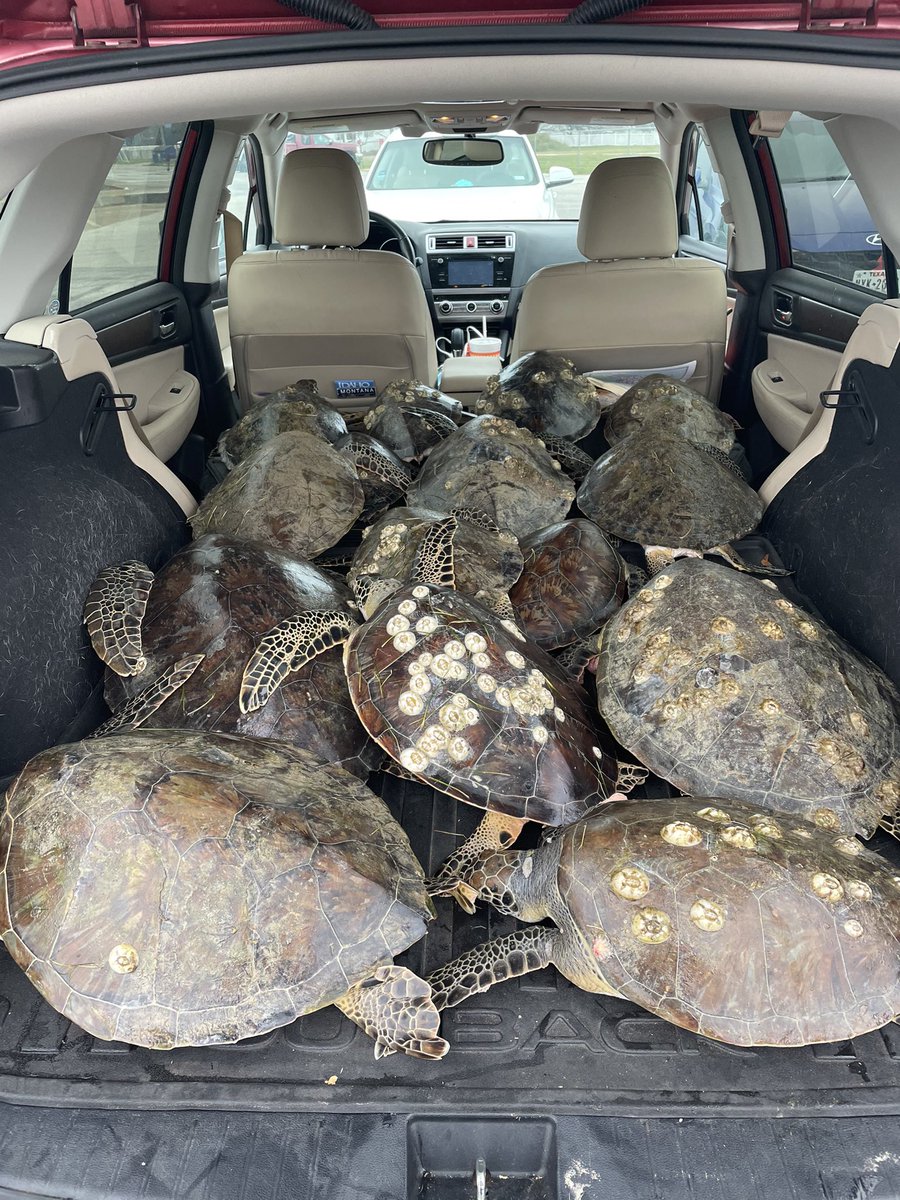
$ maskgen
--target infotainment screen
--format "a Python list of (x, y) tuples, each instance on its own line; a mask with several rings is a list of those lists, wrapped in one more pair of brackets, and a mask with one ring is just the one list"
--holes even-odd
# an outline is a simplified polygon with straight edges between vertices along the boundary
[(493, 261), (489, 259), (457, 258), (450, 257), (448, 261), (448, 287), (462, 287), (493, 286)]

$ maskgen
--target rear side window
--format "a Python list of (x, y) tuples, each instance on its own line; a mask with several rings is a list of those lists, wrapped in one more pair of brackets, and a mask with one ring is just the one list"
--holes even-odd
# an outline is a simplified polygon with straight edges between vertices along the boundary
[(104, 182), (74, 253), (70, 275), (68, 307), (72, 311), (157, 279), (162, 230), (176, 162), (187, 127), (184, 123), (168, 123), (149, 127), (126, 139)]
[(706, 143), (698, 134), (692, 163), (687, 175), (687, 207), (688, 231), (690, 236), (722, 252), (727, 249), (728, 231), (722, 208), (725, 201), (721, 180), (713, 165)]
[(769, 144), (781, 187), (794, 265), (813, 270), (882, 294), (886, 292), (885, 273), (880, 236), (856, 184), (825, 123), (796, 112), (787, 123), (780, 137), (770, 139)]

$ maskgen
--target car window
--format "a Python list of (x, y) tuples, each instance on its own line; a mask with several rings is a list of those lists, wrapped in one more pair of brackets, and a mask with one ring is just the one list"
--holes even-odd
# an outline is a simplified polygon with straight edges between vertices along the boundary
[(376, 166), (369, 175), (366, 186), (369, 191), (440, 190), (455, 188), (510, 188), (534, 185), (539, 182), (537, 167), (524, 138), (504, 138), (502, 142), (504, 151), (503, 161), (497, 164), (472, 167), (457, 165), (437, 165), (426, 162), (423, 157), (423, 147), (421, 139), (405, 139), (392, 142), (385, 146)]
[(770, 139), (769, 144), (781, 187), (790, 240), (793, 263), (883, 294), (887, 290), (880, 237), (862, 196), (824, 122), (795, 112), (779, 137)]
[(713, 165), (708, 148), (702, 137), (698, 133), (696, 153), (693, 167), (688, 176), (689, 193), (687, 199), (688, 232), (690, 236), (720, 250), (726, 250), (728, 231), (722, 208), (725, 198), (720, 177)]
[[(259, 241), (260, 211), (257, 190), (253, 182), (251, 153), (249, 139), (243, 138), (236, 156), (231, 177), (227, 184), (229, 197), (226, 209), (240, 220), (243, 231), (243, 248), (254, 245)], [(218, 224), (218, 254), (219, 276), (224, 276), (226, 272), (224, 225), (221, 219)]]
[(125, 140), (95, 202), (72, 259), (68, 306), (72, 311), (157, 279), (162, 228), (178, 155), (187, 126), (181, 122), (150, 126)]
[(571, 170), (573, 177), (572, 183), (554, 190), (556, 219), (578, 220), (581, 204), (588, 178), (596, 166), (609, 159), (638, 156), (660, 157), (660, 141), (655, 125), (651, 123), (632, 125), (592, 124), (543, 124), (535, 134), (529, 136), (544, 177), (552, 179), (554, 172)]

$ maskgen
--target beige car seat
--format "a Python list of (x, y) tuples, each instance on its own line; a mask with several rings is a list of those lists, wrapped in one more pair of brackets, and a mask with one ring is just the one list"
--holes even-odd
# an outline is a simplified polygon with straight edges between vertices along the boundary
[(671, 177), (663, 161), (648, 157), (614, 159), (597, 165), (589, 178), (583, 198), (577, 236), (578, 249), (589, 261), (553, 265), (538, 271), (524, 287), (511, 352), (511, 359), (531, 350), (546, 349), (568, 355), (581, 370), (662, 368), (697, 363), (690, 385), (717, 401), (721, 384), (726, 336), (726, 285), (722, 269), (714, 263), (674, 256), (678, 246), (677, 214)]
[(243, 254), (233, 263), (228, 282), (229, 318), (236, 385), (242, 404), (300, 378), (315, 378), (323, 395), (335, 397), (335, 380), (372, 380), (377, 391), (395, 378), (416, 378), (432, 384), (438, 372), (433, 327), (421, 279), (412, 263), (395, 253), (354, 249), (368, 237), (369, 219), (360, 170), (348, 154), (336, 148), (309, 148), (288, 153), (282, 161), (274, 214), (274, 234), (279, 243), (295, 248)]

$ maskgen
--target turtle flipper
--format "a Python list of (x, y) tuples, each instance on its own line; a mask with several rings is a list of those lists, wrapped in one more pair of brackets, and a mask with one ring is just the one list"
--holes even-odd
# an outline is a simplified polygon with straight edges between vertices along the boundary
[(730, 544), (721, 544), (710, 549), (705, 553), (722, 558), (728, 565), (741, 572), (764, 577), (782, 577), (794, 574), (791, 570), (769, 566), (755, 566), (748, 563), (740, 557)]
[(450, 589), (455, 588), (454, 545), (453, 539), (458, 527), (458, 519), (454, 516), (450, 516), (434, 523), (428, 530), (419, 545), (412, 571), (412, 580), (417, 583), (431, 584)]
[(297, 671), (314, 658), (344, 641), (356, 624), (349, 613), (338, 611), (310, 611), (291, 616), (278, 624), (262, 638), (245, 667), (242, 679), (239, 702), (241, 713), (251, 713), (263, 707), (288, 674)]
[(440, 1016), (432, 999), (430, 985), (405, 967), (390, 965), (376, 970), (371, 977), (356, 985), (334, 1002), (337, 1007), (375, 1041), (375, 1057), (380, 1058), (401, 1050), (412, 1057), (435, 1059), (443, 1058), (449, 1048), (447, 1041), (439, 1036)]
[(500, 527), (487, 513), (480, 509), (471, 507), (458, 507), (451, 508), (450, 515), (458, 518), (470, 524), (498, 535), (502, 532)]
[(137, 728), (171, 696), (184, 685), (204, 659), (206, 654), (201, 653), (183, 658), (165, 670), (154, 682), (128, 701), (124, 706), (89, 736), (97, 737), (124, 730)]
[(526, 822), (522, 819), (509, 817), (495, 811), (487, 811), (475, 830), (446, 861), (435, 876), (429, 882), (427, 888), (429, 895), (449, 895), (454, 897), (459, 905), (470, 915), (475, 912), (474, 900), (477, 893), (466, 881), (477, 862), (490, 851), (508, 849), (515, 842)]
[(431, 1000), (438, 1011), (457, 1005), (471, 996), (486, 991), (495, 984), (544, 968), (552, 962), (555, 939), (559, 934), (556, 930), (541, 926), (519, 929), (510, 935), (483, 943), (435, 971), (427, 980), (431, 987)]
[(381, 604), (402, 586), (402, 581), (395, 578), (386, 579), (369, 575), (362, 574), (352, 578), (351, 587), (359, 609), (365, 619), (369, 620)]
[(83, 622), (87, 627), (92, 645), (97, 655), (112, 671), (121, 676), (133, 676), (141, 673), (147, 664), (142, 651), (141, 627), (154, 577), (153, 572), (141, 561), (130, 561), (104, 568), (92, 583), (83, 610)]
[(623, 761), (617, 761), (618, 771), (616, 781), (616, 793), (628, 794), (636, 787), (645, 783), (650, 773), (648, 769), (639, 765)]

